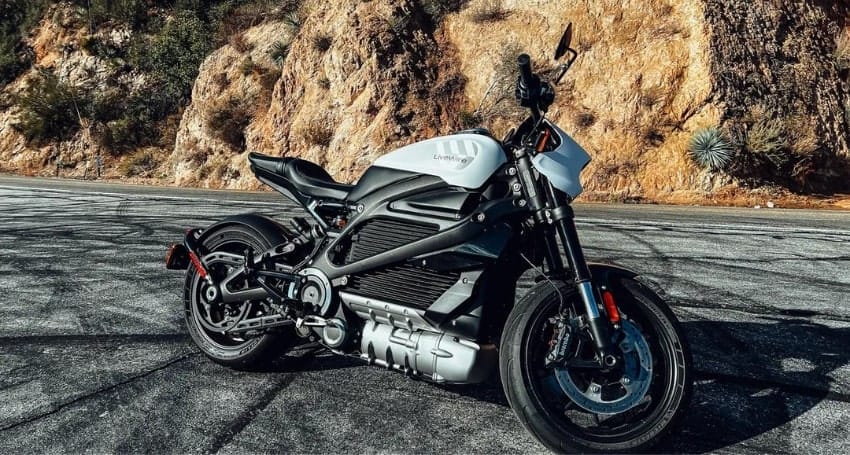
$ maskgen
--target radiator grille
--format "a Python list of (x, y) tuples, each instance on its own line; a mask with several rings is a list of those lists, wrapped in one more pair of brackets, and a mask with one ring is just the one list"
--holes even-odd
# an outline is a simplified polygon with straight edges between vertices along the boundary
[(436, 225), (415, 224), (404, 221), (385, 219), (367, 220), (352, 236), (352, 242), (345, 263), (352, 263), (419, 240), (434, 234), (439, 230)]
[(347, 287), (351, 292), (376, 299), (424, 309), (428, 307), (458, 281), (460, 274), (456, 272), (438, 272), (420, 267), (406, 264), (379, 270), (367, 272), (352, 276)]

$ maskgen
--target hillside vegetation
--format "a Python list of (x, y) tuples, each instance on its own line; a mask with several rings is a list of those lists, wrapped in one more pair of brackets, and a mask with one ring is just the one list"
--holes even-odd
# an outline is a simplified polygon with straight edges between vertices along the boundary
[(584, 175), (588, 200), (700, 201), (732, 194), (829, 194), (850, 192), (850, 39), (848, 2), (797, 0), (759, 2), (732, 0), (588, 0), (571, 2), (500, 0), (344, 0), (336, 2), (281, 0), (136, 0), (0, 1), (0, 170), (31, 175), (93, 176), (98, 155), (106, 178), (206, 187), (258, 188), (245, 162), (248, 151), (307, 158), (325, 166), (339, 180), (354, 181), (375, 158), (404, 144), (471, 126), (487, 126), (499, 137), (524, 116), (513, 100), (516, 55), (527, 51), (543, 72), (554, 67), (550, 56), (564, 26), (572, 20), (579, 59), (562, 84), (548, 116), (572, 133), (595, 158)]

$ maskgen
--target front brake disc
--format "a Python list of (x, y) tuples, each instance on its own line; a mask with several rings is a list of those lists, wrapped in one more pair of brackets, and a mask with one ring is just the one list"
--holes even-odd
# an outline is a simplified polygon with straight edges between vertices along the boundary
[(578, 382), (586, 385), (579, 386), (572, 373), (566, 368), (555, 368), (555, 375), (559, 385), (568, 398), (584, 409), (593, 413), (607, 415), (622, 413), (632, 408), (641, 402), (649, 389), (652, 375), (652, 356), (648, 343), (638, 328), (628, 320), (622, 319), (621, 324), (624, 337), (618, 344), (623, 354), (623, 375), (618, 382), (611, 383), (594, 379)]

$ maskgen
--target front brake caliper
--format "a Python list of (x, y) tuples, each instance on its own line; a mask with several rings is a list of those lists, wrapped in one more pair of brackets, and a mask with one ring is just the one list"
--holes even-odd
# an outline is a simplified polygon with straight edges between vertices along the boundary
[(571, 337), (571, 326), (569, 320), (561, 315), (550, 318), (549, 322), (553, 325), (553, 334), (550, 343), (550, 350), (546, 357), (546, 366), (562, 365), (565, 362), (567, 350), (569, 349)]

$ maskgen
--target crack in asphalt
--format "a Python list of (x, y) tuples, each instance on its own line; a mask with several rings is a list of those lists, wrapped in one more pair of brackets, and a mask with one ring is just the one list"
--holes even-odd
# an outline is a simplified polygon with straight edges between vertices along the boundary
[(698, 300), (678, 297), (680, 298), (671, 298), (669, 302), (670, 306), (674, 308), (687, 308), (712, 310), (721, 309), (756, 316), (783, 316), (806, 319), (821, 318), (834, 322), (850, 322), (850, 316), (843, 315), (838, 313), (806, 309), (790, 308), (783, 308), (779, 309), (763, 305), (754, 304), (749, 308), (743, 308), (739, 305), (726, 304), (721, 302), (706, 304)]
[(746, 387), (762, 389), (776, 389), (786, 393), (820, 399), (826, 399), (839, 402), (850, 403), (850, 394), (830, 391), (803, 385), (785, 383), (769, 379), (759, 379), (750, 377), (700, 370), (695, 371), (695, 380), (712, 380), (716, 382), (738, 385)]
[(126, 379), (99, 389), (60, 403), (49, 411), (38, 415), (26, 418), (20, 421), (0, 428), (0, 432), (4, 432), (32, 422), (37, 421), (54, 414), (72, 405), (82, 401), (113, 390), (144, 378), (181, 362), (185, 361), (191, 357), (200, 354), (198, 351), (184, 354), (166, 362), (154, 368), (138, 374), (130, 376)]
[[(289, 373), (264, 393), (243, 412), (220, 431), (218, 431), (216, 436), (209, 448), (203, 452), (206, 454), (211, 454), (216, 453), (232, 441), (237, 436), (267, 408), (276, 397), (294, 381), (298, 375), (296, 371), (295, 373)], [(298, 362), (295, 367), (299, 369), (312, 361), (313, 356), (309, 355), (305, 355), (297, 358)]]
[(188, 341), (190, 339), (189, 335), (182, 333), (174, 333), (172, 334), (91, 334), (69, 335), (35, 335), (13, 336), (0, 336), (0, 346), (7, 344), (46, 344), (50, 345), (57, 344), (82, 344), (108, 342), (151, 343), (175, 343)]

